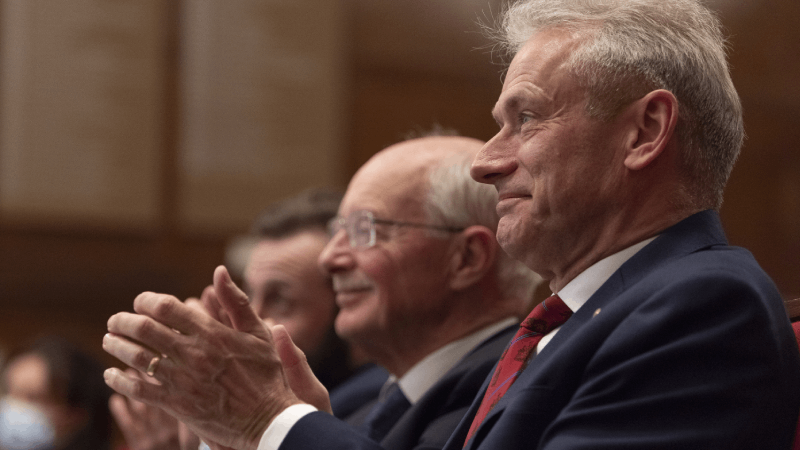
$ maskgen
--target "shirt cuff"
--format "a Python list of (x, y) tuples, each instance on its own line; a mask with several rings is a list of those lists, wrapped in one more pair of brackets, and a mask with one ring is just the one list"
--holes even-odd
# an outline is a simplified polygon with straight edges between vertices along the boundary
[(318, 409), (308, 404), (296, 404), (287, 408), (275, 417), (262, 436), (262, 437), (256, 450), (277, 450), (280, 446), (290, 430), (299, 420), (308, 414), (316, 411)]

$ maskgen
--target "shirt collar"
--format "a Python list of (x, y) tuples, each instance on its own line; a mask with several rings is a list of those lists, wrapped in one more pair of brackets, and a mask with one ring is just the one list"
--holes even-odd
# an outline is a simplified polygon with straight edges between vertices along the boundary
[(574, 312), (578, 310), (611, 276), (615, 272), (629, 259), (640, 250), (656, 238), (658, 236), (654, 236), (607, 257), (597, 262), (581, 273), (572, 280), (557, 293), (564, 303)]
[(447, 344), (428, 355), (416, 364), (404, 375), (399, 380), (394, 375), (390, 376), (386, 383), (387, 386), (396, 381), (409, 402), (413, 405), (438, 381), (468, 353), (494, 334), (508, 327), (519, 323), (518, 318), (510, 317), (479, 330), (465, 337)]

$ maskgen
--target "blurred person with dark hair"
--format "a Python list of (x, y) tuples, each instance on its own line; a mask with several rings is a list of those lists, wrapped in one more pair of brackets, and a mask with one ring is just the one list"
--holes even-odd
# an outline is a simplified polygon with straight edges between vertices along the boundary
[[(346, 343), (336, 335), (333, 324), (338, 311), (330, 276), (319, 269), (317, 259), (329, 240), (327, 224), (337, 213), (342, 196), (340, 190), (312, 189), (270, 206), (255, 220), (251, 232), (255, 239), (243, 275), (243, 286), (257, 315), (277, 325), (283, 325), (296, 344), (305, 354), (314, 373), (329, 391), (335, 391), (338, 386), (361, 368), (366, 359), (359, 350)], [(375, 398), (388, 373), (368, 364), (355, 385), (360, 392), (354, 402), (350, 395), (336, 395), (332, 392), (334, 413), (340, 417), (347, 415), (364, 401)]]
[(2, 378), (5, 396), (0, 404), (0, 450), (106, 450), (110, 448), (111, 420), (108, 408), (108, 400), (111, 392), (103, 382), (103, 367), (99, 362), (64, 339), (53, 336), (41, 338), (29, 347), (10, 357)]

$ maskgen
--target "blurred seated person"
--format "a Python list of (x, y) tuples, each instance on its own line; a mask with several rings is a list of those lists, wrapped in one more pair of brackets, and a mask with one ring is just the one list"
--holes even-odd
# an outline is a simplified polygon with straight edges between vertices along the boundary
[(5, 368), (2, 378), (4, 396), (0, 404), (0, 450), (106, 450), (110, 448), (111, 420), (107, 405), (111, 392), (103, 381), (103, 365), (66, 340), (54, 336), (39, 339), (31, 346), (11, 356)]
[[(274, 325), (283, 325), (297, 346), (304, 352), (315, 375), (331, 393), (333, 413), (338, 417), (344, 417), (365, 402), (376, 398), (388, 374), (372, 364), (364, 366), (366, 358), (358, 348), (347, 344), (335, 334), (334, 321), (338, 312), (330, 275), (321, 271), (316, 261), (330, 239), (326, 224), (337, 215), (342, 195), (339, 191), (312, 189), (275, 204), (264, 211), (254, 223), (251, 233), (256, 239), (244, 271), (243, 284), (255, 312), (263, 319), (269, 319)], [(348, 381), (341, 389), (348, 395), (337, 395), (341, 384), (360, 370), (355, 383)]]
[[(293, 340), (305, 354), (314, 373), (330, 393), (332, 410), (337, 417), (345, 419), (365, 404), (375, 399), (388, 376), (387, 372), (373, 364), (365, 364), (365, 357), (356, 349), (342, 341), (335, 333), (333, 324), (338, 311), (330, 277), (317, 266), (317, 259), (329, 239), (327, 224), (337, 213), (342, 194), (332, 189), (312, 189), (273, 204), (256, 219), (248, 238), (236, 240), (228, 249), (227, 262), (236, 268), (237, 260), (247, 261), (239, 271), (253, 308), (259, 317), (273, 324), (283, 325)], [(134, 450), (171, 450), (190, 446), (190, 436), (179, 436), (177, 421), (162, 411), (114, 394), (110, 407), (129, 447)]]

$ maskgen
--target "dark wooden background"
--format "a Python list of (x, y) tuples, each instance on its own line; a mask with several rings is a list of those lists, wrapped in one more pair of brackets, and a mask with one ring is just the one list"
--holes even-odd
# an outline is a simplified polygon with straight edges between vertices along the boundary
[[(0, 223), (0, 348), (10, 349), (30, 337), (45, 332), (57, 332), (72, 337), (100, 354), (100, 344), (107, 318), (116, 311), (130, 310), (134, 297), (143, 290), (169, 292), (181, 298), (199, 294), (222, 259), (228, 233), (196, 235), (182, 233), (175, 216), (176, 124), (181, 118), (177, 100), (181, 86), (177, 76), (169, 75), (164, 83), (163, 105), (167, 113), (163, 153), (167, 161), (158, 224), (154, 231), (142, 234), (100, 227), (80, 226), (21, 225), (10, 222)], [(502, 66), (494, 64), (475, 21), (498, 8), (499, 1), (449, 0), (354, 0), (347, 2), (348, 44), (346, 102), (341, 113), (346, 115), (344, 181), (373, 153), (401, 138), (409, 129), (428, 127), (434, 122), (477, 138), (489, 139), (497, 128), (489, 113), (500, 90)], [(800, 14), (800, 3), (795, 0), (715, 1), (731, 38), (733, 77), (744, 103), (748, 139), (731, 179), (721, 215), (731, 243), (749, 248), (776, 283), (786, 299), (800, 297), (800, 154), (796, 149), (800, 131), (800, 28), (795, 23)], [(164, 7), (165, 69), (172, 75), (181, 64), (179, 7)]]

